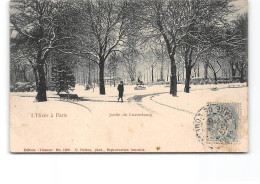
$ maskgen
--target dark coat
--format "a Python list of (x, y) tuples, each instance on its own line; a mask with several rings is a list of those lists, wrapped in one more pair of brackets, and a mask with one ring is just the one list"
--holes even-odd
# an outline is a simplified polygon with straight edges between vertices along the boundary
[(117, 90), (118, 88), (119, 93), (119, 97), (122, 97), (123, 95), (124, 90), (124, 86), (121, 84), (119, 84)]

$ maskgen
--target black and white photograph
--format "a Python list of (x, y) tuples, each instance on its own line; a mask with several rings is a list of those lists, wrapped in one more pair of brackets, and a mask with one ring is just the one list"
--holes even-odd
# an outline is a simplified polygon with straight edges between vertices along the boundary
[(0, 183), (54, 184), (81, 183), (118, 183), (122, 184), (145, 183), (153, 184), (186, 183), (257, 184), (260, 180), (260, 172), (259, 101), (259, 53), (258, 49), (260, 40), (259, 10), (260, 0), (0, 0), (1, 43), (0, 84), (1, 109), (0, 138), (1, 172)]
[(248, 6), (246, 0), (115, 0), (11, 0), (10, 6), (10, 152), (248, 152)]

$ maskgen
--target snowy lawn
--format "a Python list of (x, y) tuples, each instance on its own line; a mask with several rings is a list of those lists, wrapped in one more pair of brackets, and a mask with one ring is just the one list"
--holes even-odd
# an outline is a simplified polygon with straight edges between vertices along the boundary
[[(78, 94), (78, 96), (87, 99), (94, 99), (111, 100), (111, 97), (117, 99), (118, 94), (117, 87), (107, 85), (106, 88), (106, 95), (100, 95), (99, 92), (99, 88), (97, 87), (93, 89), (87, 90), (84, 89), (86, 88), (82, 85), (76, 85), (75, 89), (74, 90), (69, 92), (69, 93), (74, 94)], [(124, 95), (125, 99), (132, 96), (139, 95), (143, 95), (157, 93), (168, 93), (170, 89), (169, 87), (165, 87), (164, 85), (160, 85), (146, 86), (146, 90), (134, 90), (135, 86), (136, 85), (125, 85), (124, 88)], [(212, 84), (210, 85), (191, 85), (191, 91), (197, 90), (201, 90), (214, 88), (216, 87), (220, 89), (222, 88), (226, 88), (231, 84), (220, 84), (216, 85)], [(37, 93), (38, 92), (12, 92), (11, 94), (16, 96), (25, 97), (36, 97)], [(47, 97), (49, 101), (52, 98), (59, 98), (59, 97), (55, 91), (47, 91)], [(184, 86), (185, 85), (179, 84), (178, 85), (178, 92), (183, 92)], [(237, 83), (234, 85), (242, 86), (246, 84), (244, 84)]]
[[(208, 86), (192, 86), (190, 93), (179, 92), (177, 97), (173, 97), (169, 94), (161, 94), (153, 97), (152, 99), (156, 102), (164, 104), (170, 107), (174, 107), (179, 109), (183, 109), (190, 112), (195, 114), (201, 108), (211, 102), (237, 102), (242, 104), (243, 105), (248, 105), (243, 103), (247, 102), (248, 87), (232, 88), (230, 88), (229, 89), (227, 85), (218, 85), (212, 86), (206, 85)], [(214, 91), (210, 89), (217, 86), (218, 90)]]

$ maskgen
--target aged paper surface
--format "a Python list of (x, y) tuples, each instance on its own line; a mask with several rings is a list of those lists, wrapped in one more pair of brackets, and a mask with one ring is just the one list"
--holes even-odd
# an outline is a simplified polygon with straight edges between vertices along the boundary
[(166, 0), (157, 1), (153, 0), (133, 1), (122, 0), (118, 1), (94, 1), (82, 0), (72, 1), (11, 0), (10, 5), (10, 142), (10, 151), (28, 153), (66, 152), (85, 153), (106, 152), (110, 153), (123, 152), (145, 153), (150, 152), (248, 152), (248, 53), (247, 46), (248, 32), (247, 0), (228, 1)]

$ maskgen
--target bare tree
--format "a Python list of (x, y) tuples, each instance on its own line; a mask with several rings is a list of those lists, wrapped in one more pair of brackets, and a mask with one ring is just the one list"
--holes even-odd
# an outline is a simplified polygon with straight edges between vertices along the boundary
[[(231, 42), (230, 38), (235, 39), (233, 36), (229, 37), (225, 37), (225, 26), (228, 21), (227, 18), (229, 14), (233, 12), (233, 5), (229, 3), (232, 1), (192, 1), (189, 5), (190, 14), (193, 15), (193, 19), (191, 20), (191, 24), (188, 32), (183, 38), (181, 45), (179, 49), (182, 55), (185, 65), (186, 74), (184, 92), (189, 93), (191, 72), (193, 68), (196, 76), (196, 72), (194, 66), (199, 65), (197, 62), (201, 59), (201, 55), (206, 52), (225, 43)], [(209, 66), (206, 63), (205, 66)], [(197, 69), (199, 70), (199, 66)]]
[(217, 74), (221, 69), (221, 65), (218, 59), (206, 58), (204, 61), (206, 64), (211, 70), (213, 72), (215, 84), (217, 84)]
[(15, 30), (17, 36), (16, 42), (13, 43), (16, 46), (22, 45), (21, 43), (27, 42), (27, 45), (22, 44), (28, 47), (28, 51), (31, 57), (35, 60), (39, 83), (37, 86), (37, 96), (36, 98), (38, 102), (47, 101), (46, 92), (47, 87), (46, 84), (46, 74), (45, 72), (46, 60), (51, 50), (62, 48), (66, 46), (64, 43), (68, 37), (63, 34), (63, 30), (69, 30), (69, 28), (64, 29), (64, 21), (67, 21), (63, 18), (71, 15), (67, 12), (64, 11), (68, 9), (67, 4), (62, 1), (52, 2), (54, 1), (32, 0), (14, 0), (11, 2), (10, 13), (11, 13), (10, 17), (11, 29)]
[(206, 24), (209, 22), (216, 24), (224, 20), (224, 15), (230, 13), (230, 0), (226, 1), (219, 0), (215, 1), (202, 0), (160, 0), (158, 1), (154, 0), (150, 0), (147, 5), (147, 16), (146, 20), (150, 23), (150, 28), (157, 32), (163, 37), (171, 64), (170, 85), (170, 92), (173, 96), (177, 96), (177, 75), (176, 58), (175, 58), (178, 47), (183, 44), (187, 36), (191, 36), (196, 37), (199, 30), (195, 30), (193, 29), (197, 23), (200, 25)]
[(125, 67), (129, 75), (131, 82), (135, 82), (136, 78), (136, 69), (138, 58), (140, 55), (140, 50), (138, 47), (138, 43), (137, 36), (129, 35), (123, 45), (123, 47), (121, 51), (121, 62)]
[[(104, 96), (105, 92), (104, 75), (105, 63), (109, 56), (114, 52), (120, 51), (120, 46), (124, 41), (125, 37), (132, 33), (128, 30), (134, 25), (134, 20), (129, 18), (128, 13), (129, 9), (128, 6), (128, 2), (124, 1), (104, 1), (106, 0), (94, 1), (83, 0), (78, 3), (78, 9), (80, 9), (80, 18), (82, 22), (82, 26), (80, 28), (79, 39), (77, 45), (78, 55), (84, 56), (96, 63), (99, 67), (99, 80), (100, 94)], [(74, 52), (66, 52), (72, 54)]]
[[(164, 64), (167, 58), (168, 58), (166, 49), (165, 44), (165, 42), (161, 39), (163, 38), (155, 38), (151, 40), (150, 48), (153, 54), (156, 58), (159, 62), (160, 60), (160, 79), (158, 80), (163, 81), (164, 81)], [(157, 65), (157, 60), (155, 63), (150, 66), (153, 68)]]
[[(227, 33), (226, 33), (229, 38), (229, 42), (222, 45), (223, 51), (224, 49), (229, 60), (230, 67), (232, 75), (230, 76), (234, 77), (236, 73), (237, 70), (240, 76), (240, 82), (244, 82), (245, 80), (246, 73), (248, 62), (248, 15), (246, 14), (242, 14), (244, 15), (239, 15), (229, 26), (227, 29)], [(233, 37), (228, 36), (233, 34)]]
[[(11, 58), (10, 56), (11, 64), (11, 69), (13, 69), (15, 70), (21, 68), (23, 72), (23, 76), (25, 81), (29, 81), (28, 80), (26, 76), (26, 72), (29, 72), (26, 70), (29, 66), (32, 70), (34, 75), (34, 79), (36, 83), (36, 86), (38, 86), (38, 77), (36, 63), (35, 59), (32, 56), (31, 58), (31, 54), (26, 52), (28, 50), (14, 50), (15, 48), (13, 47), (11, 51)], [(13, 64), (13, 68), (12, 67)]]
[[(181, 34), (182, 25), (183, 27), (185, 13), (185, 9), (183, 5), (184, 1), (163, 1), (159, 0), (161, 1), (152, 1), (148, 2), (149, 4), (147, 5), (149, 13), (150, 17), (148, 17), (148, 20), (151, 25), (152, 29), (153, 28), (160, 33), (163, 38), (166, 45), (169, 58), (171, 63), (170, 86), (170, 92), (173, 96), (177, 96), (177, 79), (176, 70), (177, 72), (176, 66), (175, 55), (177, 46), (181, 42), (183, 34), (183, 31)], [(188, 27), (190, 26), (186, 26), (186, 28)]]

